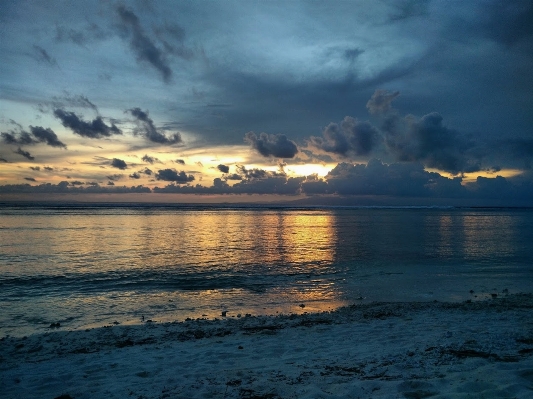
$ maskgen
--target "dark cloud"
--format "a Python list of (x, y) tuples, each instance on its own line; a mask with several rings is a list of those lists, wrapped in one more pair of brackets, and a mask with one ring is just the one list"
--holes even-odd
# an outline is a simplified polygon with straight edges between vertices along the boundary
[(56, 25), (56, 33), (55, 40), (58, 42), (71, 42), (75, 44), (80, 46), (84, 46), (91, 42), (104, 39), (110, 36), (110, 34), (103, 30), (101, 27), (94, 23), (90, 23), (84, 27), (79, 27), (76, 29), (71, 28), (60, 25)]
[(0, 193), (25, 193), (29, 194), (38, 193), (107, 193), (149, 193), (151, 192), (150, 188), (142, 186), (142, 185), (129, 187), (123, 186), (115, 186), (112, 184), (107, 187), (103, 187), (97, 184), (92, 183), (86, 187), (83, 187), (83, 182), (71, 182), (63, 181), (57, 184), (46, 183), (38, 185), (23, 184), (11, 185), (6, 185), (0, 186)]
[(141, 134), (147, 139), (155, 143), (169, 145), (177, 144), (182, 142), (181, 135), (177, 132), (172, 134), (169, 138), (165, 135), (157, 130), (153, 121), (149, 116), (148, 111), (143, 111), (139, 108), (135, 108), (128, 110), (136, 119), (138, 126), (136, 133)]
[(143, 169), (145, 170), (139, 171), (139, 173), (142, 173), (150, 176), (153, 173), (151, 169), (147, 168)]
[(112, 181), (108, 181), (107, 184), (109, 186), (113, 186), (116, 184)]
[(5, 159), (0, 157), (0, 162), (8, 163), (9, 162)]
[(113, 135), (119, 135), (123, 132), (113, 123), (109, 126), (104, 123), (102, 117), (98, 116), (90, 122), (85, 122), (73, 112), (65, 111), (61, 109), (54, 110), (54, 115), (59, 119), (60, 119), (63, 126), (71, 129), (75, 133), (81, 136), (89, 138), (96, 138), (109, 137)]
[(54, 96), (51, 102), (40, 106), (43, 108), (46, 106), (50, 106), (54, 109), (69, 107), (83, 108), (92, 109), (98, 114), (98, 107), (85, 96), (83, 95), (73, 95), (67, 91), (65, 91), (63, 96)]
[(111, 161), (111, 166), (122, 170), (127, 169), (127, 165), (125, 161), (121, 160), (122, 159), (113, 158), (112, 163)]
[(220, 164), (220, 165), (217, 166), (217, 168), (220, 172), (225, 173), (229, 173), (229, 166)]
[(175, 182), (179, 184), (185, 184), (194, 181), (195, 179), (193, 175), (188, 175), (183, 171), (178, 172), (174, 169), (164, 169), (158, 171), (155, 175), (156, 179), (159, 180)]
[(40, 171), (40, 167), (38, 166), (32, 167), (34, 166), (30, 166), (29, 168), (35, 171)]
[(171, 79), (172, 75), (172, 71), (169, 65), (164, 52), (158, 48), (149, 36), (144, 31), (137, 16), (133, 12), (122, 5), (118, 5), (117, 10), (118, 14), (122, 23), (122, 28), (128, 34), (130, 47), (136, 55), (138, 60), (147, 62), (161, 73), (164, 81), (168, 83)]
[(177, 164), (185, 165), (185, 161), (181, 159), (177, 159), (173, 162), (179, 163)]
[(374, 93), (370, 99), (367, 103), (366, 106), (370, 114), (374, 115), (387, 114), (391, 109), (391, 104), (394, 99), (400, 95), (399, 91), (393, 92), (392, 93), (385, 90), (378, 89)]
[(28, 181), (31, 181), (36, 182), (36, 179), (31, 177), (25, 177), (24, 179)]
[(157, 158), (149, 156), (147, 154), (142, 157), (142, 160), (151, 164), (152, 164), (157, 161), (160, 161)]
[(233, 180), (238, 181), (243, 179), (244, 178), (240, 175), (236, 173), (232, 174), (225, 176), (225, 180)]
[(417, 17), (422, 17), (428, 15), (428, 7), (431, 0), (402, 0), (400, 1), (392, 2), (391, 5), (397, 8), (396, 12), (389, 17), (390, 21), (401, 21)]
[(140, 179), (140, 177), (141, 177), (139, 173), (133, 172), (135, 173), (130, 174), (129, 177), (133, 179)]
[(29, 160), (33, 160), (35, 159), (29, 152), (22, 150), (19, 146), (16, 152), (15, 150), (14, 153), (21, 155)]
[(59, 140), (57, 136), (53, 130), (49, 128), (45, 128), (38, 126), (30, 126), (31, 132), (36, 139), (41, 142), (46, 142), (47, 145), (54, 147), (66, 148), (67, 147), (64, 143)]
[(52, 171), (55, 170), (51, 167), (45, 166), (43, 169), (47, 171)]
[(352, 117), (346, 116), (340, 125), (335, 123), (331, 123), (322, 131), (323, 137), (311, 137), (309, 142), (313, 145), (327, 152), (335, 153), (344, 156), (349, 154), (360, 155), (366, 155), (370, 153), (378, 141), (379, 137), (378, 131), (371, 123), (359, 121)]
[(525, 138), (510, 138), (508, 139), (497, 140), (493, 147), (498, 149), (497, 155), (505, 160), (513, 159), (516, 162), (521, 162), (523, 167), (526, 169), (532, 169), (533, 153), (533, 139)]
[(507, 1), (494, 1), (484, 9), (488, 18), (484, 24), (484, 30), (486, 35), (497, 42), (510, 46), (514, 45), (525, 39), (531, 39), (533, 36), (533, 3), (529, 0), (509, 0)]
[(476, 144), (467, 135), (463, 135), (458, 132), (443, 125), (443, 118), (439, 113), (433, 112), (418, 119), (409, 115), (404, 118), (389, 119), (384, 125), (383, 130), (387, 147), (397, 160), (415, 162), (422, 161), (426, 167), (435, 168), (455, 174), (462, 172), (475, 172), (481, 169), (479, 159), (476, 159), (474, 148)]
[(258, 136), (253, 132), (247, 132), (244, 139), (248, 143), (263, 156), (268, 157), (272, 156), (279, 158), (293, 158), (298, 153), (298, 149), (295, 143), (282, 134), (272, 134), (262, 133)]
[(38, 126), (30, 126), (31, 134), (22, 130), (18, 132), (1, 132), (2, 141), (7, 144), (20, 145), (33, 145), (44, 141), (48, 146), (66, 148), (66, 145), (60, 141), (55, 133), (49, 128), (45, 128)]
[(22, 131), (17, 133), (12, 131), (11, 133), (5, 132), (1, 132), (2, 140), (5, 144), (20, 145), (28, 145), (37, 144), (37, 141), (31, 137), (29, 133)]
[(41, 47), (37, 45), (33, 45), (34, 52), (35, 56), (38, 61), (46, 63), (52, 66), (58, 67), (57, 60), (56, 62), (55, 58), (51, 57), (46, 50)]
[(119, 174), (114, 174), (112, 175), (105, 176), (111, 181), (116, 181), (121, 179), (125, 175)]

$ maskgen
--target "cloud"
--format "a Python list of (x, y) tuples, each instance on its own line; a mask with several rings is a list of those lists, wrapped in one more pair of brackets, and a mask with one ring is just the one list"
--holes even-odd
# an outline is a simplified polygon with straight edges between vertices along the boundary
[(111, 161), (111, 166), (122, 170), (127, 169), (127, 165), (125, 161), (121, 160), (122, 159), (113, 158), (112, 163)]
[(24, 177), (25, 180), (30, 181), (36, 182), (36, 179), (31, 177)]
[(248, 132), (245, 136), (244, 140), (251, 145), (252, 148), (256, 150), (265, 157), (273, 156), (279, 158), (293, 158), (298, 153), (298, 149), (295, 143), (282, 134), (272, 134), (262, 133), (258, 136), (253, 132)]
[(119, 174), (114, 174), (112, 175), (105, 176), (111, 181), (116, 181), (121, 179), (125, 175)]
[(426, 167), (435, 168), (455, 174), (463, 172), (475, 172), (482, 169), (474, 151), (476, 144), (466, 135), (462, 135), (458, 132), (443, 125), (443, 118), (438, 112), (432, 112), (419, 119), (411, 115), (401, 118), (388, 119), (383, 128), (387, 149), (393, 154), (397, 160), (415, 162), (422, 161)]
[(130, 47), (136, 55), (139, 61), (144, 61), (148, 63), (161, 73), (164, 81), (168, 83), (171, 79), (172, 75), (172, 71), (165, 56), (165, 53), (157, 47), (153, 41), (147, 36), (140, 24), (139, 19), (133, 12), (122, 5), (117, 6), (117, 12), (122, 23), (122, 27), (129, 37), (129, 41)]
[(133, 173), (130, 175), (129, 176), (130, 178), (135, 179), (140, 179), (140, 177), (141, 177), (139, 173), (133, 172), (135, 173)]
[(83, 137), (92, 138), (96, 138), (109, 137), (113, 135), (119, 135), (123, 133), (113, 122), (110, 127), (104, 123), (102, 117), (98, 116), (90, 122), (85, 122), (73, 112), (65, 111), (62, 109), (56, 109), (54, 112), (55, 117), (61, 120), (63, 126), (71, 129), (75, 133)]
[(2, 141), (7, 144), (20, 145), (33, 145), (44, 141), (48, 146), (66, 148), (66, 145), (60, 141), (55, 133), (49, 128), (45, 128), (38, 126), (30, 126), (31, 134), (23, 130), (16, 132), (1, 132)]
[(23, 156), (29, 160), (33, 160), (35, 159), (29, 152), (22, 150), (19, 146), (16, 152), (15, 150), (14, 153), (18, 154)]
[(150, 188), (141, 185), (132, 187), (108, 185), (108, 187), (103, 187), (97, 184), (84, 187), (82, 182), (71, 182), (63, 181), (57, 184), (45, 183), (38, 185), (23, 184), (11, 185), (0, 185), (0, 193), (25, 193), (29, 194), (38, 193), (117, 193), (149, 193), (151, 192)]
[(385, 114), (389, 112), (392, 108), (391, 104), (394, 99), (400, 95), (399, 91), (393, 92), (392, 93), (385, 90), (378, 89), (374, 93), (370, 99), (367, 103), (366, 106), (370, 114), (375, 115)]
[(169, 145), (177, 144), (182, 142), (182, 139), (179, 133), (173, 133), (170, 138), (161, 133), (157, 130), (153, 121), (149, 116), (148, 111), (143, 111), (139, 108), (134, 108), (127, 111), (131, 113), (136, 119), (138, 126), (136, 133), (140, 133), (147, 139), (155, 143)]
[(49, 128), (45, 128), (38, 126), (30, 126), (31, 132), (38, 141), (42, 142), (46, 142), (47, 145), (54, 147), (67, 148), (65, 144), (59, 140), (57, 136), (53, 130)]
[(147, 168), (143, 169), (145, 170), (139, 171), (139, 173), (142, 173), (150, 176), (153, 173), (151, 169)]
[(330, 123), (322, 132), (323, 137), (317, 137), (311, 136), (310, 143), (314, 146), (328, 152), (346, 156), (350, 154), (359, 155), (367, 155), (371, 153), (379, 139), (378, 131), (371, 123), (359, 121), (351, 116), (346, 116), (339, 126), (337, 123)]
[(157, 161), (160, 161), (157, 158), (149, 156), (147, 154), (142, 157), (142, 160), (151, 164), (152, 164)]
[(40, 171), (40, 167), (38, 166), (32, 167), (34, 166), (30, 166), (29, 168), (35, 171)]
[(0, 162), (8, 163), (9, 162), (5, 159), (0, 157)]
[(185, 184), (195, 180), (194, 175), (188, 175), (183, 171), (178, 172), (174, 169), (164, 169), (158, 171), (155, 175), (156, 179), (159, 180), (175, 182), (179, 184)]
[(56, 59), (50, 56), (46, 50), (41, 47), (37, 45), (33, 45), (34, 53), (38, 61), (46, 63), (52, 66), (58, 67), (58, 65)]
[(108, 37), (110, 33), (105, 32), (101, 27), (94, 23), (91, 23), (86, 26), (78, 29), (68, 28), (64, 26), (58, 25), (56, 27), (56, 33), (55, 40), (58, 42), (71, 42), (79, 46), (84, 46), (89, 43), (95, 41), (104, 39)]
[(179, 163), (177, 164), (185, 165), (185, 161), (181, 159), (177, 159), (173, 162)]
[(497, 42), (508, 46), (512, 46), (527, 38), (533, 37), (533, 4), (528, 0), (511, 0), (503, 2), (497, 0), (484, 9), (489, 18), (485, 22), (483, 27), (486, 35)]
[(217, 166), (217, 168), (220, 172), (225, 173), (229, 173), (229, 166), (223, 165), (221, 164)]

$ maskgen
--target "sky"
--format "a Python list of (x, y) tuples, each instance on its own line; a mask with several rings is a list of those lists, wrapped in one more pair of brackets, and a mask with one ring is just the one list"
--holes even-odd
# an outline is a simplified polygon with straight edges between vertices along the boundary
[(0, 0), (0, 199), (46, 199), (69, 194), (80, 198), (177, 199), (190, 202), (272, 200), (356, 203), (362, 200), (393, 203), (533, 205), (533, 3), (528, 0), (470, 0), (232, 1), (118, 1)]

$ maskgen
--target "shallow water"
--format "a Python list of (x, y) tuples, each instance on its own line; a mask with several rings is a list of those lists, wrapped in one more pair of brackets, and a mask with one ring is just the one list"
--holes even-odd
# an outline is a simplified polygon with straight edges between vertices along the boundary
[(113, 323), (139, 323), (142, 317), (159, 321), (182, 320), (186, 317), (218, 317), (224, 309), (230, 317), (239, 313), (266, 314), (328, 310), (344, 305), (371, 301), (440, 300), (460, 300), (482, 298), (493, 293), (533, 291), (533, 209), (389, 208), (325, 208), (319, 209), (144, 206), (126, 206), (0, 207), (0, 335), (21, 335), (44, 330), (57, 321), (66, 329)]

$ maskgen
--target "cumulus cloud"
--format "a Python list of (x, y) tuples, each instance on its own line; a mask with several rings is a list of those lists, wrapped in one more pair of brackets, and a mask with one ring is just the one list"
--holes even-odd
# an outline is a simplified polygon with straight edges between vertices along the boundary
[(117, 6), (117, 12), (120, 18), (122, 24), (122, 28), (129, 38), (129, 43), (130, 47), (140, 61), (146, 62), (160, 72), (164, 81), (168, 83), (171, 79), (172, 71), (166, 58), (164, 51), (157, 47), (153, 40), (146, 34), (140, 23), (139, 19), (135, 13), (123, 5)]
[(156, 172), (155, 176), (157, 180), (169, 181), (178, 183), (179, 184), (185, 184), (194, 181), (195, 179), (193, 175), (188, 175), (183, 171), (178, 172), (174, 169), (163, 169)]
[(225, 173), (229, 173), (229, 166), (221, 164), (217, 166), (217, 168), (220, 172)]
[(54, 116), (61, 120), (62, 126), (69, 128), (75, 133), (83, 137), (92, 138), (96, 138), (109, 137), (113, 135), (119, 135), (123, 133), (116, 125), (112, 123), (111, 126), (106, 125), (101, 116), (98, 116), (90, 122), (83, 121), (80, 117), (73, 112), (65, 111), (59, 108), (54, 110)]
[(122, 170), (127, 169), (127, 165), (125, 161), (121, 160), (122, 159), (113, 158), (112, 163), (111, 161), (111, 166)]
[(446, 127), (443, 123), (443, 118), (438, 112), (433, 112), (418, 119), (411, 115), (401, 118), (390, 119), (384, 124), (383, 129), (387, 149), (400, 161), (423, 162), (426, 167), (434, 168), (456, 174), (463, 172), (474, 172), (482, 169), (474, 151), (475, 143), (466, 135), (462, 135), (457, 131)]
[(323, 137), (317, 137), (311, 136), (310, 141), (311, 145), (319, 148), (324, 151), (345, 156), (353, 154), (356, 155), (368, 155), (373, 150), (379, 139), (378, 131), (371, 123), (360, 121), (350, 116), (346, 116), (340, 125), (336, 123), (330, 123), (322, 132)]
[(170, 138), (165, 135), (157, 130), (153, 121), (149, 116), (148, 111), (143, 111), (139, 108), (134, 108), (127, 111), (131, 113), (131, 115), (135, 117), (138, 127), (135, 132), (136, 134), (140, 134), (150, 141), (155, 143), (167, 145), (171, 145), (181, 143), (182, 139), (180, 134), (176, 132), (171, 135)]
[(139, 173), (135, 172), (130, 175), (129, 176), (130, 178), (135, 179), (140, 179), (140, 177), (141, 177)]
[(260, 133), (258, 137), (254, 132), (248, 132), (243, 139), (262, 155), (267, 158), (271, 156), (279, 158), (293, 158), (298, 153), (298, 149), (295, 143), (282, 134), (274, 134)]

